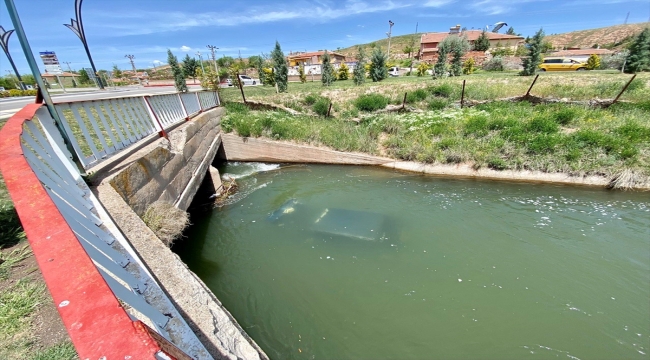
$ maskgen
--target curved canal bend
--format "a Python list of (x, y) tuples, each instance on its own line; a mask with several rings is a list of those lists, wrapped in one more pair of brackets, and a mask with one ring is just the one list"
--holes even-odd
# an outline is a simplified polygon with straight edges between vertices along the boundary
[(367, 167), (302, 165), (277, 169), (271, 164), (227, 164), (222, 171), (237, 176), (242, 189), (230, 205), (192, 217), (194, 224), (187, 233), (188, 238), (173, 248), (191, 269), (208, 285), (239, 322), (272, 359), (358, 359), (489, 358), (510, 359), (543, 358), (604, 359), (608, 358), (647, 359), (650, 345), (650, 193), (604, 191), (592, 188), (436, 178)]

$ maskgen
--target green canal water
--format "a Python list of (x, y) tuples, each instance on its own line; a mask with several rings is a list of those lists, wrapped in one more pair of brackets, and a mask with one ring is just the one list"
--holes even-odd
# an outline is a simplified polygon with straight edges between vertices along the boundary
[(194, 224), (187, 233), (187, 239), (173, 249), (212, 290), (237, 320), (272, 359), (649, 359), (650, 347), (650, 193), (620, 192), (578, 187), (436, 178), (367, 167), (319, 166), (293, 166), (276, 169), (277, 165), (233, 163), (221, 170), (237, 178), (242, 188), (226, 207), (192, 215)]

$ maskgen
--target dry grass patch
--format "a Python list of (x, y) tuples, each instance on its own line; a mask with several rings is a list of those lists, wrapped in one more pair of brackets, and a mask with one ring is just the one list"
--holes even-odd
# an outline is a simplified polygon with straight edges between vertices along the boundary
[(162, 201), (156, 201), (148, 207), (142, 218), (144, 222), (156, 235), (164, 244), (170, 247), (176, 239), (182, 238), (182, 233), (185, 228), (190, 225), (189, 216), (187, 212), (177, 208), (172, 204)]

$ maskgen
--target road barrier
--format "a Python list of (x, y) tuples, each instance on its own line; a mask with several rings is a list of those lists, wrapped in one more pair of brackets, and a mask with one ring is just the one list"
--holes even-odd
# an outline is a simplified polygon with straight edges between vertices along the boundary
[[(0, 132), (0, 169), (46, 283), (80, 358), (133, 359), (173, 358), (177, 359), (212, 358), (130, 245), (117, 228), (81, 176), (50, 113), (40, 104), (30, 104), (10, 118)], [(57, 104), (56, 111), (85, 170), (124, 150), (156, 132), (163, 132), (201, 112), (217, 106), (219, 102), (216, 92), (159, 95)]]

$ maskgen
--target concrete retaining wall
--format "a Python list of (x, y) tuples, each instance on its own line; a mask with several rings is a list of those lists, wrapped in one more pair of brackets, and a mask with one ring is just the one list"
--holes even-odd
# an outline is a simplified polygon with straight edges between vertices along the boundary
[(110, 179), (110, 183), (117, 192), (138, 215), (142, 215), (150, 204), (159, 200), (169, 202), (184, 210), (188, 208), (212, 161), (221, 143), (220, 128), (221, 117), (224, 112), (224, 108), (217, 108), (200, 115), (169, 134), (169, 140), (162, 139), (144, 148), (126, 161), (128, 165)]

